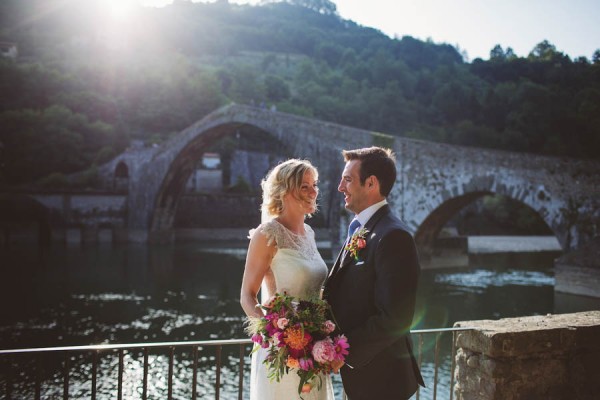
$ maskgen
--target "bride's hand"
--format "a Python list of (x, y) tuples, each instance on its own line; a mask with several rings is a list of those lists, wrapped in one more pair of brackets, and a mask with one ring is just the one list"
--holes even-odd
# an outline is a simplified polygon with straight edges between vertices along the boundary
[(275, 300), (275, 295), (272, 296), (261, 306), (266, 308), (268, 309), (271, 309)]

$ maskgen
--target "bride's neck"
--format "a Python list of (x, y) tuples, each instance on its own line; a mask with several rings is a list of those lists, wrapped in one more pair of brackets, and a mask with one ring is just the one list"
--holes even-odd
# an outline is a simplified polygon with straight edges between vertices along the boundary
[(305, 218), (303, 214), (299, 214), (297, 215), (289, 213), (284, 212), (277, 217), (277, 220), (289, 230), (297, 234), (305, 234), (304, 223), (304, 218)]

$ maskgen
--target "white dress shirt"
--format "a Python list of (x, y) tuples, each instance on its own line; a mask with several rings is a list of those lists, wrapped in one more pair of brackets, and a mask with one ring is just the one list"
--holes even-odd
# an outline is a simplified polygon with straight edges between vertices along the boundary
[(382, 207), (388, 203), (386, 199), (383, 200), (368, 207), (356, 215), (354, 219), (357, 219), (360, 223), (362, 228), (366, 224), (373, 215)]

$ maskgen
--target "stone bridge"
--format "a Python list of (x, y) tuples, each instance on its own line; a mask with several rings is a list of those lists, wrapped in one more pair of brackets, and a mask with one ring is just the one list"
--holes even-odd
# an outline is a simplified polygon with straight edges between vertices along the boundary
[(337, 187), (343, 164), (340, 151), (344, 149), (380, 145), (393, 148), (397, 155), (398, 178), (389, 200), (396, 213), (413, 229), (420, 248), (428, 248), (447, 221), (462, 208), (482, 196), (495, 193), (515, 199), (537, 211), (556, 236), (565, 251), (575, 248), (600, 232), (600, 163), (595, 162), (467, 147), (402, 138), (248, 106), (230, 105), (215, 111), (157, 147), (125, 152), (101, 168), (102, 175), (113, 180), (121, 167), (128, 170), (127, 227), (129, 241), (169, 242), (173, 237), (173, 222), (178, 203), (188, 179), (201, 155), (213, 144), (228, 136), (250, 135), (257, 130), (267, 134), (267, 139), (286, 148), (284, 156), (310, 159), (320, 170), (320, 209), (335, 244), (339, 240), (340, 221), (346, 217)]
[[(159, 146), (126, 151), (98, 169), (105, 189), (121, 188), (120, 193), (102, 196), (84, 195), (43, 195), (29, 196), (49, 210), (54, 220), (61, 220), (65, 227), (80, 227), (85, 232), (76, 234), (91, 238), (101, 230), (113, 229), (112, 240), (140, 242), (168, 242), (174, 239), (173, 221), (187, 181), (202, 155), (222, 139), (245, 137), (257, 141), (265, 141), (279, 152), (279, 158), (296, 157), (309, 159), (318, 167), (320, 174), (319, 217), (333, 244), (339, 242), (341, 233), (340, 227), (348, 217), (337, 189), (343, 163), (340, 153), (342, 149), (379, 145), (393, 148), (397, 155), (398, 178), (389, 200), (396, 213), (413, 229), (420, 249), (430, 249), (439, 231), (452, 216), (479, 197), (494, 193), (510, 197), (534, 209), (554, 232), (565, 252), (577, 248), (600, 232), (600, 163), (459, 146), (401, 138), (253, 107), (230, 105), (213, 112)], [(40, 220), (46, 215), (42, 209), (37, 211)], [(44, 222), (45, 231), (53, 228)]]

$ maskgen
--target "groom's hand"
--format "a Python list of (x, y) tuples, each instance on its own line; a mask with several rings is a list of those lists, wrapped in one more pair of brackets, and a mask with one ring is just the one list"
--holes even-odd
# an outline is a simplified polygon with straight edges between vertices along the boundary
[(344, 361), (338, 360), (334, 360), (331, 365), (334, 373), (339, 373), (340, 368), (345, 364)]

